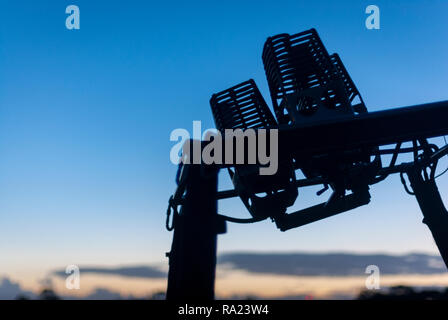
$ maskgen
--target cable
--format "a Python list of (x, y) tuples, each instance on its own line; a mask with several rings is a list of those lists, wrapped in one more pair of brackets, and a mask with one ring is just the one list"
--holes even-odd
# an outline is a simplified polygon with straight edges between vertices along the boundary
[[(436, 179), (448, 172), (448, 166), (445, 170), (433, 178)], [(448, 144), (446, 138), (446, 136), (443, 136), (444, 142), (445, 142), (445, 146)]]
[(443, 175), (447, 172), (448, 172), (448, 166), (445, 170), (436, 176), (435, 177), (434, 179), (436, 179)]
[[(171, 196), (168, 202), (168, 206), (166, 214), (166, 228), (169, 232), (170, 231), (174, 230), (175, 226), (175, 220), (178, 213), (177, 207), (178, 203), (175, 202), (173, 196)], [(234, 223), (245, 224), (254, 223), (262, 221), (266, 219), (267, 218), (237, 218), (224, 215), (218, 214), (218, 216), (226, 221)], [(173, 214), (173, 218), (170, 224), (170, 221), (171, 214)]]
[[(398, 143), (397, 143), (395, 148), (394, 149), (393, 153), (389, 166), (389, 168), (391, 168), (395, 165), (398, 155), (400, 152), (402, 143), (400, 142)], [(372, 182), (374, 184), (378, 183), (386, 179), (388, 175), (389, 174), (384, 174), (380, 176), (373, 179)], [(381, 151), (380, 149), (379, 151)]]
[[(176, 216), (177, 214), (178, 216), (177, 205), (174, 201), (174, 199), (172, 195), (170, 198), (169, 198), (167, 211), (166, 216), (166, 228), (169, 232), (170, 231), (174, 230), (174, 223)], [(170, 217), (173, 210), (173, 217), (171, 225), (170, 224)]]
[(267, 218), (237, 218), (224, 215), (218, 214), (218, 216), (229, 222), (244, 224), (254, 223), (262, 221), (266, 219)]
[(410, 195), (415, 195), (415, 193), (411, 191), (410, 190), (408, 187), (404, 178), (404, 172), (400, 172), (400, 178), (406, 192)]

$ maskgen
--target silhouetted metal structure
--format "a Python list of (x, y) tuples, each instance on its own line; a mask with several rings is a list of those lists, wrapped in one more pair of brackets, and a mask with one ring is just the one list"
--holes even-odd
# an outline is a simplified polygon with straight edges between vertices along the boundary
[[(212, 96), (210, 102), (217, 129), (223, 133), (227, 129), (279, 129), (279, 170), (273, 176), (259, 176), (258, 171), (260, 164), (222, 165), (188, 164), (179, 167), (177, 192), (170, 198), (166, 227), (175, 232), (171, 252), (167, 299), (205, 300), (214, 298), (214, 279), (216, 260), (216, 235), (225, 232), (225, 222), (249, 223), (271, 218), (280, 230), (284, 231), (301, 226), (368, 204), (370, 200), (369, 186), (384, 180), (390, 174), (399, 173), (406, 190), (417, 198), (426, 223), (431, 231), (446, 265), (448, 266), (448, 216), (435, 182), (435, 172), (438, 160), (448, 154), (448, 146), (439, 147), (426, 139), (448, 135), (448, 101), (369, 113), (360, 94), (338, 55), (329, 55), (316, 31), (312, 29), (295, 35), (283, 34), (268, 38), (264, 46), (262, 56), (275, 115), (274, 117), (253, 80), (247, 81)], [(300, 188), (315, 185), (324, 185), (318, 196), (328, 189), (333, 191), (326, 202), (288, 214), (287, 209), (295, 203)], [(217, 200), (239, 196), (252, 216), (250, 219), (240, 219), (219, 215), (217, 211)], [(228, 169), (236, 189), (218, 192), (217, 183), (218, 170), (222, 168)], [(397, 164), (398, 155), (413, 154), (413, 162)], [(383, 155), (391, 155), (390, 163), (383, 166)], [(303, 173), (305, 179), (295, 179), (298, 169)], [(412, 191), (406, 185), (404, 175), (408, 177)], [(173, 211), (173, 223), (169, 220)]]

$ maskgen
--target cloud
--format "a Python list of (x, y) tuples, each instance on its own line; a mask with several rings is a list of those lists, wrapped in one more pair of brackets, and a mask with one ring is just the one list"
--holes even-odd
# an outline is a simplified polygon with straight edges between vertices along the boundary
[(0, 300), (12, 300), (18, 297), (19, 296), (25, 296), (30, 298), (34, 296), (33, 292), (24, 291), (19, 284), (12, 281), (8, 278), (6, 277), (2, 277), (4, 278), (0, 278)]
[[(218, 257), (218, 266), (224, 266), (253, 273), (259, 273), (279, 275), (312, 276), (354, 276), (365, 275), (366, 266), (375, 265), (379, 267), (381, 274), (385, 275), (412, 274), (435, 274), (447, 272), (441, 256), (437, 256), (422, 254), (393, 255), (379, 254), (322, 253), (263, 253), (241, 252), (223, 254)], [(138, 266), (114, 267), (80, 267), (81, 274), (96, 274), (153, 279), (164, 279), (168, 275), (155, 266)], [(56, 270), (52, 274), (63, 278), (68, 277), (64, 270)]]
[(118, 300), (129, 299), (133, 299), (135, 298), (131, 296), (127, 297), (123, 297), (120, 293), (103, 288), (96, 288), (93, 292), (88, 295), (81, 298), (80, 297), (64, 296), (63, 299), (76, 300), (74, 299), (93, 300)]
[(234, 253), (224, 254), (219, 257), (218, 262), (224, 265), (229, 265), (234, 269), (242, 270), (253, 273), (263, 273), (279, 275), (316, 276), (342, 276), (365, 275), (366, 266), (375, 265), (379, 267), (381, 274), (389, 274), (393, 275), (402, 274), (434, 274), (446, 272), (446, 268), (441, 257), (423, 254), (393, 255), (378, 254), (374, 255), (368, 255), (339, 253), (327, 254), (295, 253)]
[[(147, 266), (129, 266), (125, 267), (117, 267), (113, 268), (97, 267), (80, 267), (81, 274), (94, 274), (113, 275), (127, 277), (131, 277), (148, 278), (153, 279), (166, 278), (167, 274), (155, 267)], [(65, 270), (56, 270), (52, 274), (63, 278), (67, 277)]]
[(67, 300), (126, 300), (164, 300), (166, 295), (162, 292), (155, 292), (152, 294), (145, 296), (135, 296), (131, 294), (129, 295), (124, 295), (116, 291), (105, 288), (98, 287), (91, 293), (85, 296), (79, 297), (81, 296), (71, 296), (69, 295), (61, 296), (62, 299)]

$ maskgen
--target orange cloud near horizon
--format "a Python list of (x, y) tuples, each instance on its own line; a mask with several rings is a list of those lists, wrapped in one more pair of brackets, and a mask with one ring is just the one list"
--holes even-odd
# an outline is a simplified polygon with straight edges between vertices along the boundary
[[(316, 299), (355, 298), (361, 291), (366, 289), (365, 284), (368, 275), (362, 276), (295, 276), (251, 273), (240, 270), (234, 270), (218, 269), (216, 281), (216, 298), (230, 299), (238, 297), (257, 297), (263, 299), (276, 299), (284, 297), (298, 297), (311, 296)], [(58, 277), (52, 277), (52, 288), (59, 295), (65, 297), (72, 297), (81, 299), (90, 295), (98, 289), (103, 289), (113, 293), (118, 293), (125, 299), (129, 297), (138, 298), (150, 298), (154, 293), (166, 291), (166, 279), (149, 279), (111, 275), (103, 275), (87, 274), (81, 276), (81, 285), (79, 290), (68, 290), (65, 285), (65, 279)], [(381, 275), (380, 280), (381, 288), (400, 285), (423, 287), (448, 287), (448, 273), (425, 275), (418, 274), (396, 275)], [(42, 288), (42, 284), (36, 280), (29, 283), (21, 283), (23, 287), (37, 294)]]

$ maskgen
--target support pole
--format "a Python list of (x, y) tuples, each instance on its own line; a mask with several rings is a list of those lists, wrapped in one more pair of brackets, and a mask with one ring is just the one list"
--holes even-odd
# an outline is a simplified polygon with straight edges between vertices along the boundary
[(418, 166), (414, 166), (406, 172), (410, 181), (411, 186), (422, 212), (424, 217), (423, 221), (429, 228), (446, 266), (448, 267), (448, 213), (445, 207), (434, 179), (424, 179), (422, 175), (422, 168)]
[(217, 243), (217, 233), (225, 233), (225, 221), (218, 221), (217, 210), (217, 191), (218, 171), (216, 167), (201, 165), (189, 165), (186, 180), (186, 192), (184, 201), (179, 214), (174, 216), (174, 232), (171, 250), (169, 254), (169, 266), (167, 296), (167, 300), (198, 301), (214, 300), (214, 289)]

